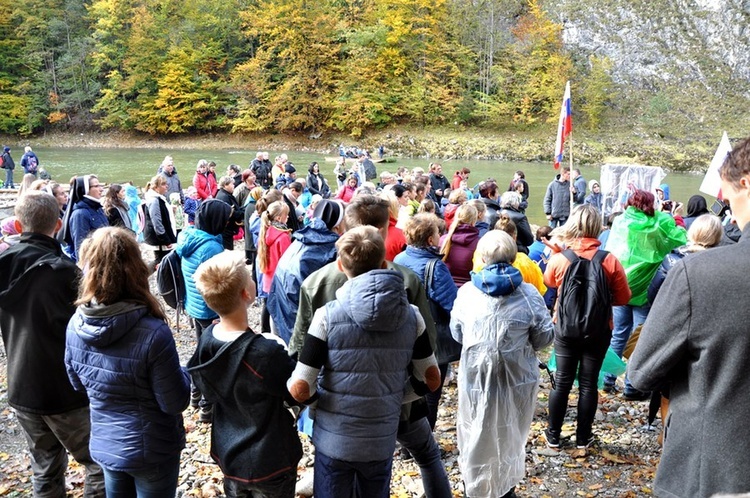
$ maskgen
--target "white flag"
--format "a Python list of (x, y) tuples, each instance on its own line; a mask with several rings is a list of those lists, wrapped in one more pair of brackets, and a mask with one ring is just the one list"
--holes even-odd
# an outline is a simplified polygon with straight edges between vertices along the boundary
[(720, 199), (722, 198), (721, 191), (721, 180), (719, 170), (732, 148), (726, 132), (724, 132), (723, 136), (712, 160), (701, 184), (699, 190), (704, 193)]

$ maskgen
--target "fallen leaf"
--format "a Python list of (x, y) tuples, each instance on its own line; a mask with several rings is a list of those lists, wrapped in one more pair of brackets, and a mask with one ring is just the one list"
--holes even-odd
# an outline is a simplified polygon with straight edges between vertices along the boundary
[(621, 464), (625, 464), (629, 462), (623, 458), (613, 454), (606, 450), (605, 450), (603, 451), (602, 452), (602, 456), (606, 459), (614, 463)]

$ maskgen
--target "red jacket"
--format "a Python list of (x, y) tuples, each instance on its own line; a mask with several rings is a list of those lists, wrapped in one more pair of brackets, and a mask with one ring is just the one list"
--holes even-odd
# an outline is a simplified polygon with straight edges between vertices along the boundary
[(212, 198), (216, 197), (216, 195), (218, 191), (218, 185), (216, 175), (210, 172), (207, 172), (206, 177), (207, 175), (207, 180), (209, 188), (211, 195)]
[(385, 242), (386, 254), (386, 260), (392, 262), (396, 255), (404, 251), (406, 247), (406, 240), (402, 230), (396, 227), (397, 220), (390, 216), (388, 230), (388, 234)]
[(207, 174), (201, 174), (196, 172), (193, 178), (193, 186), (197, 189), (197, 194), (200, 200), (204, 200), (209, 199), (213, 197), (209, 183), (208, 176)]
[(267, 265), (266, 269), (263, 273), (263, 278), (262, 287), (264, 292), (268, 293), (271, 289), (271, 285), (275, 271), (279, 261), (284, 253), (291, 244), (291, 231), (280, 230), (273, 226), (269, 226), (265, 235), (265, 242), (267, 246)]

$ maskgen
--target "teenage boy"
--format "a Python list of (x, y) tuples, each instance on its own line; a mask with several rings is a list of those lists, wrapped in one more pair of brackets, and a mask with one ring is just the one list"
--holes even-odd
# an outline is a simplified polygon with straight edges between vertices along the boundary
[(315, 498), (333, 498), (350, 495), (387, 498), (390, 494), (391, 466), (406, 385), (419, 397), (436, 389), (440, 383), (440, 373), (419, 310), (408, 302), (401, 273), (385, 267), (385, 243), (375, 227), (361, 226), (348, 231), (336, 243), (338, 254), (337, 264), (348, 280), (336, 294), (336, 299), (316, 311), (296, 368), (288, 383), (289, 391), (298, 402), (316, 402), (313, 442), (316, 447), (314, 493)]
[(227, 497), (262, 496), (273, 498), (294, 498), (297, 465), (303, 453), (291, 413), (284, 406), (285, 401), (296, 404), (287, 391), (286, 384), (296, 364), (278, 342), (253, 332), (248, 325), (247, 308), (255, 300), (255, 284), (241, 254), (225, 251), (202, 263), (195, 274), (195, 284), (208, 306), (219, 314), (220, 322), (206, 328), (200, 338), (197, 350), (188, 364), (188, 370), (207, 401), (213, 404), (213, 421), (211, 439), (211, 455), (224, 473), (224, 490)]

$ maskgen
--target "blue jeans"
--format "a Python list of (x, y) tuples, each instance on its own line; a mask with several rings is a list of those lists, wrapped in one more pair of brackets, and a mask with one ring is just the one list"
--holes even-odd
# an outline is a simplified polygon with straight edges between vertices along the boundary
[(397, 436), (397, 441), (410, 452), (415, 461), (419, 465), (426, 497), (431, 498), (452, 498), (451, 487), (441, 458), (440, 449), (435, 440), (427, 418), (422, 418), (414, 422), (400, 426)]
[(314, 471), (314, 498), (343, 498), (355, 496), (365, 498), (389, 498), (392, 461), (392, 457), (385, 460), (365, 462), (349, 462), (328, 457), (318, 451), (315, 456)]
[[(625, 305), (613, 307), (613, 317), (614, 327), (610, 346), (615, 353), (622, 357), (624, 351), (628, 341), (634, 329), (645, 322), (651, 306), (647, 304), (642, 306)], [(615, 381), (615, 377), (608, 373), (605, 378), (605, 384), (613, 385)], [(625, 381), (625, 391), (629, 392), (634, 390), (626, 376)]]
[(548, 223), (550, 227), (555, 228), (559, 226), (561, 226), (565, 224), (567, 220), (567, 216), (562, 218), (552, 218)]
[(247, 483), (224, 477), (224, 490), (227, 498), (294, 498), (295, 494), (296, 476), (296, 468), (272, 478), (259, 482), (253, 482)]
[(6, 168), (6, 179), (5, 183), (4, 188), (14, 188), (13, 175), (13, 170)]
[(180, 459), (179, 455), (168, 461), (153, 465), (146, 469), (133, 472), (126, 472), (104, 469), (105, 485), (107, 498), (170, 498), (175, 496), (177, 487), (180, 467)]

